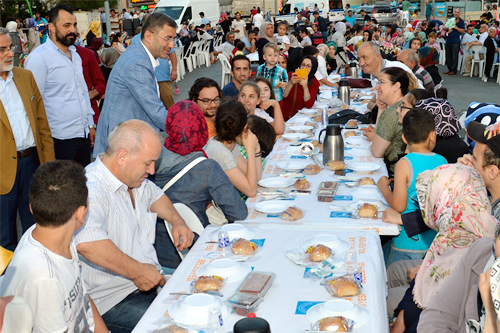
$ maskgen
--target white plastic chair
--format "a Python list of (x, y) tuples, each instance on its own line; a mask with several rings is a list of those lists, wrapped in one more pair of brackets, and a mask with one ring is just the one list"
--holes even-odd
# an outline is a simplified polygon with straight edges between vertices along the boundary
[(200, 46), (197, 50), (197, 57), (199, 65), (205, 64), (207, 68), (208, 67), (211, 66), (210, 59), (209, 48), (210, 44), (210, 40), (205, 40)]
[[(175, 203), (173, 205), (179, 214), (183, 219), (188, 227), (190, 228), (192, 232), (198, 234), (199, 236), (204, 232), (204, 228), (201, 222), (194, 212), (186, 205), (182, 203)], [(164, 220), (165, 225), (170, 238), (174, 242), (172, 231), (172, 225), (168, 221)], [(177, 248), (177, 251), (182, 261), (184, 259), (184, 255)]]
[(228, 58), (222, 53), (221, 52), (218, 56), (219, 61), (220, 60), (222, 67), (222, 72), (221, 87), (223, 87), (228, 83), (230, 82), (232, 78), (231, 73), (231, 67)]
[(479, 78), (483, 78), (484, 73), (485, 57), (485, 55), (483, 60), (482, 58), (481, 60), (479, 51), (483, 52), (483, 55), (487, 54), (486, 53), (485, 48), (481, 45), (473, 45), (470, 50), (473, 52), (472, 64), (471, 65), (470, 77), (474, 76), (473, 75), (474, 70), (475, 66), (473, 65), (478, 64), (479, 70)]
[(185, 67), (183, 59), (184, 46), (183, 45), (177, 48), (176, 47), (177, 66), (177, 72), (178, 74), (176, 82), (177, 80), (177, 82), (183, 79), (185, 74)]
[(193, 66), (193, 70), (194, 69), (200, 66), (198, 66), (197, 55), (198, 49), (200, 46), (201, 42), (200, 41), (196, 41), (191, 44), (193, 44), (192, 47), (191, 52), (189, 56)]
[(459, 56), (457, 69), (459, 73), (462, 73), (465, 69), (465, 60), (468, 49), (468, 45), (463, 45), (462, 43), (461, 47), (461, 51), (463, 52), (459, 52)]
[(496, 81), (499, 85), (500, 83), (500, 63), (497, 63), (493, 65), (493, 69), (496, 65), (498, 68), (498, 70), (497, 81)]
[(192, 72), (193, 70), (193, 65), (191, 61), (191, 52), (193, 47), (193, 43), (190, 43), (187, 49), (183, 54), (182, 60), (184, 61), (185, 60), (189, 72)]
[(439, 55), (439, 64), (441, 65), (445, 65), (446, 63), (446, 55), (445, 40), (442, 38), (438, 38), (436, 41), (438, 44), (440, 48)]

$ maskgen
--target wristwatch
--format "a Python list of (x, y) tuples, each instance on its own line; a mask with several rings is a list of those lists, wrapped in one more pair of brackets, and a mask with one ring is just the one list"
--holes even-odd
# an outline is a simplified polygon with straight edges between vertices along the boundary
[(89, 129), (96, 129), (96, 125), (94, 123), (93, 125), (89, 125)]

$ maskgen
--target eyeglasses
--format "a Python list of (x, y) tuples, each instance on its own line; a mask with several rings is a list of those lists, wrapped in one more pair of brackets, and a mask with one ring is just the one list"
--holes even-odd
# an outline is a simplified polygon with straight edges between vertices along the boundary
[(15, 52), (17, 50), (17, 46), (15, 45), (11, 45), (8, 47), (0, 47), (0, 54), (4, 54), (10, 50), (10, 51)]
[(406, 110), (404, 109), (410, 110), (413, 108), (405, 106), (402, 102), (399, 107), (401, 110)]
[(389, 81), (382, 81), (378, 80), (375, 85), (376, 86), (380, 86), (384, 83), (387, 83)]
[(312, 65), (307, 65), (303, 64), (299, 67), (302, 69), (312, 69)]
[(196, 99), (201, 102), (206, 106), (210, 105), (213, 101), (214, 104), (219, 104), (220, 100), (220, 97), (216, 97), (216, 98), (211, 100), (209, 99)]
[(154, 34), (166, 41), (168, 43), (172, 42), (174, 39), (174, 37), (168, 38), (161, 36), (158, 34), (153, 32), (153, 34)]

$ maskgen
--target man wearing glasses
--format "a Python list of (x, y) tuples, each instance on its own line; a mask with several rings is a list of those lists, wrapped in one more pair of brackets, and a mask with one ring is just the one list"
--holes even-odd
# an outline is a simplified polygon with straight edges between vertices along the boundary
[(222, 91), (219, 86), (217, 82), (211, 79), (207, 78), (200, 78), (195, 81), (189, 92), (189, 99), (197, 104), (202, 111), (204, 115), (205, 119), (207, 123), (209, 134), (209, 139), (216, 135), (215, 122), (215, 117), (216, 111), (219, 105), (222, 94)]
[(115, 65), (109, 78), (106, 90), (106, 97), (99, 121), (93, 155), (97, 157), (99, 153), (104, 153), (106, 149), (106, 143), (109, 133), (119, 124), (130, 119), (137, 119), (145, 121), (159, 131), (165, 129), (167, 110), (160, 98), (160, 89), (154, 69), (159, 66), (159, 59), (167, 59), (173, 48), (177, 25), (170, 17), (165, 14), (157, 12), (148, 16), (143, 25), (141, 36), (141, 42), (130, 46), (120, 57)]
[(30, 211), (28, 199), (28, 191), (33, 175), (40, 164), (55, 159), (53, 142), (42, 99), (34, 78), (31, 72), (14, 66), (14, 53), (15, 49), (7, 29), (0, 27), (0, 141), (2, 145), (0, 157), (0, 246), (13, 251), (17, 243), (16, 219), (18, 212), (24, 232), (35, 223), (33, 216)]

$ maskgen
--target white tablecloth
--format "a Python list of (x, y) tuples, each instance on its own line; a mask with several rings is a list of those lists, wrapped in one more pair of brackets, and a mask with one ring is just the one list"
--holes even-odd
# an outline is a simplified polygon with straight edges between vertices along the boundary
[[(319, 202), (317, 198), (316, 192), (321, 181), (335, 180), (333, 171), (326, 168), (316, 175), (307, 175), (306, 179), (311, 183), (312, 194), (308, 195), (297, 195), (293, 201), (285, 201), (304, 210), (304, 217), (298, 221), (290, 222), (274, 216), (261, 213), (255, 210), (254, 206), (262, 199), (261, 194), (254, 198), (248, 198), (246, 202), (249, 212), (247, 219), (238, 223), (257, 225), (264, 223), (287, 224), (291, 223), (298, 228), (333, 228), (366, 229), (376, 230), (381, 235), (399, 235), (400, 229), (398, 225), (383, 222), (379, 219), (372, 220), (330, 217), (332, 212), (331, 206), (341, 206), (352, 205), (361, 200), (355, 197), (350, 201)], [(266, 165), (263, 171), (262, 178), (277, 176), (281, 170), (277, 166), (280, 162), (305, 160), (303, 156), (286, 154), (291, 141), (281, 138), (275, 144), (273, 150), (266, 160)], [(344, 153), (346, 163), (355, 162), (372, 162), (380, 164), (381, 168), (369, 175), (353, 172), (346, 175), (359, 178), (366, 176), (373, 177), (376, 183), (381, 176), (387, 176), (387, 171), (382, 159), (369, 156), (355, 157), (349, 155), (349, 148)], [(299, 113), (287, 122), (287, 129), (285, 133), (291, 132), (288, 128), (293, 125), (304, 125), (306, 118)], [(355, 190), (342, 185), (337, 189), (337, 195), (350, 195)], [(317, 127), (314, 138), (317, 139), (322, 126)], [(319, 160), (323, 161), (322, 152), (317, 155)], [(309, 158), (310, 164), (315, 162)], [(358, 130), (358, 136), (362, 133)]]
[[(364, 281), (362, 294), (348, 299), (367, 308), (372, 316), (367, 324), (354, 329), (354, 333), (373, 332), (381, 333), (389, 332), (386, 312), (386, 273), (379, 238), (374, 231), (321, 229), (298, 230), (294, 227), (276, 229), (273, 225), (264, 225), (257, 227), (252, 227), (256, 232), (254, 239), (265, 239), (264, 246), (258, 254), (258, 260), (247, 263), (257, 271), (275, 272), (277, 277), (255, 314), (269, 321), (272, 333), (298, 333), (311, 328), (305, 314), (298, 314), (317, 302), (328, 301), (334, 299), (319, 282), (303, 277), (305, 270), (304, 266), (297, 266), (285, 257), (283, 251), (299, 247), (302, 241), (319, 234), (326, 233), (334, 234), (341, 239), (350, 242), (356, 251), (359, 265), (363, 271)], [(159, 319), (168, 313), (168, 305), (165, 301), (171, 292), (190, 292), (190, 282), (196, 277), (196, 270), (210, 261), (205, 255), (216, 248), (217, 244), (207, 244), (213, 231), (218, 229), (214, 226), (208, 226), (157, 297), (133, 331), (137, 333), (143, 333), (156, 328)], [(232, 332), (233, 324), (243, 317), (232, 312), (224, 321), (223, 332)], [(226, 284), (221, 290), (225, 298), (230, 297), (241, 281)], [(344, 254), (338, 254), (343, 260)]]
[(259, 60), (259, 56), (257, 51), (254, 52), (246, 55), (247, 57), (250, 61), (251, 62), (258, 62)]

